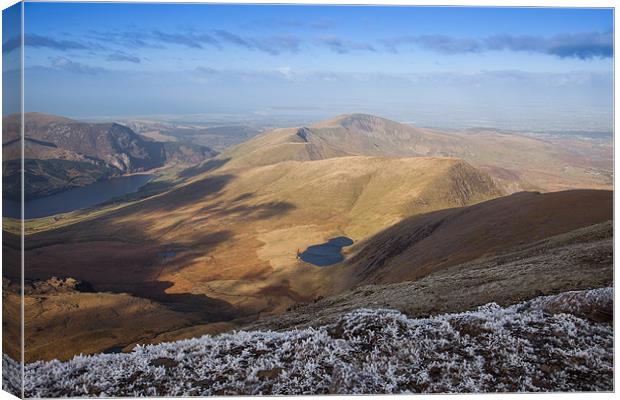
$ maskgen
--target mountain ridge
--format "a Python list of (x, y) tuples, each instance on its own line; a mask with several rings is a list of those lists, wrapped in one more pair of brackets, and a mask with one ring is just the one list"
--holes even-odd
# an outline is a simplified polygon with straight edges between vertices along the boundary
[(220, 157), (231, 159), (226, 169), (247, 168), (290, 160), (304, 161), (355, 155), (391, 157), (452, 157), (461, 158), (491, 175), (498, 185), (509, 193), (527, 190), (553, 191), (580, 188), (611, 189), (610, 171), (601, 169), (601, 163), (593, 159), (601, 155), (582, 146), (578, 153), (562, 149), (565, 144), (552, 142), (538, 138), (510, 133), (491, 131), (469, 132), (443, 132), (432, 129), (415, 127), (368, 114), (343, 114), (331, 119), (296, 128), (279, 128), (256, 136), (248, 141), (224, 151)]

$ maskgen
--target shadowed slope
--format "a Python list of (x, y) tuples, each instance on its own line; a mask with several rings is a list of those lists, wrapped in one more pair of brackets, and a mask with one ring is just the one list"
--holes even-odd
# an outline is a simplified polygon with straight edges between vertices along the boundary
[(446, 267), (488, 255), (492, 255), (548, 237), (613, 219), (613, 193), (609, 191), (576, 190), (543, 194), (527, 192), (519, 193), (467, 207), (440, 211), (407, 219), (380, 233), (359, 246), (359, 252), (344, 265), (353, 281), (358, 283), (396, 282), (417, 279)]

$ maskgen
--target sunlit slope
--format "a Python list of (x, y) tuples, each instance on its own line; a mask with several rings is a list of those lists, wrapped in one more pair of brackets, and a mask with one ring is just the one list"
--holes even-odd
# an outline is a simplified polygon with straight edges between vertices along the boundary
[[(570, 188), (611, 188), (610, 173), (611, 169), (606, 150), (582, 148), (571, 151), (565, 146), (536, 138), (493, 131), (452, 132), (447, 133), (429, 129), (418, 128), (367, 114), (350, 114), (314, 124), (308, 127), (279, 129), (258, 136), (223, 153), (220, 158), (228, 159), (227, 169), (250, 167), (271, 164), (287, 160), (313, 160), (344, 156), (357, 155), (392, 157), (414, 156), (441, 157), (455, 157), (465, 159), (473, 165), (489, 173), (504, 190), (510, 192), (532, 189), (547, 190), (558, 190)], [(602, 154), (603, 160), (594, 159)]]
[(239, 178), (231, 183), (229, 190), (237, 192), (245, 191), (254, 193), (256, 201), (278, 201), (291, 203), (290, 219), (298, 222), (319, 225), (329, 221), (338, 226), (342, 233), (351, 236), (357, 240), (399, 221), (406, 216), (443, 208), (474, 203), (501, 195), (490, 178), (462, 160), (447, 158), (389, 158), (367, 157), (341, 157), (310, 162), (287, 162), (240, 172)]
[(284, 161), (300, 161), (317, 160), (336, 157), (354, 155), (355, 153), (335, 147), (330, 143), (313, 136), (310, 141), (305, 134), (311, 132), (306, 128), (284, 128), (274, 130), (263, 134), (223, 152), (220, 158), (229, 160), (225, 168), (242, 168), (269, 165)]

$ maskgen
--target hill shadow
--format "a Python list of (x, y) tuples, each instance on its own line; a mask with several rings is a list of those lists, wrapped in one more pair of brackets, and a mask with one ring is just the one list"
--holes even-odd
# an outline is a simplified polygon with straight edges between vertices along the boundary
[[(199, 181), (191, 183), (155, 197), (148, 199), (148, 203), (143, 202), (132, 204), (99, 217), (66, 225), (47, 231), (31, 234), (25, 244), (25, 250), (31, 250), (58, 244), (63, 244), (107, 240), (118, 240), (131, 243), (142, 243), (157, 241), (157, 237), (170, 228), (166, 228), (146, 238), (145, 233), (150, 227), (161, 218), (161, 213), (171, 212), (178, 209), (178, 204), (193, 204), (207, 201), (218, 195), (235, 177), (234, 175), (227, 174), (208, 177)], [(123, 219), (132, 215), (142, 215), (141, 221), (128, 225)]]
[(236, 308), (224, 300), (212, 298), (203, 294), (183, 293), (167, 293), (166, 290), (172, 287), (174, 283), (170, 281), (147, 281), (139, 283), (116, 285), (112, 288), (108, 290), (113, 293), (128, 293), (134, 296), (151, 300), (163, 305), (171, 310), (196, 316), (203, 323), (225, 321), (233, 319), (239, 314)]
[[(174, 272), (192, 264), (195, 260), (208, 254), (217, 246), (233, 237), (232, 232), (224, 230), (213, 232), (205, 232), (194, 238), (195, 242), (191, 245), (180, 243), (170, 243), (155, 245), (127, 244), (110, 246), (108, 242), (86, 244), (93, 249), (74, 253), (69, 267), (62, 272), (57, 268), (52, 270), (48, 265), (56, 265), (65, 257), (57, 254), (52, 258), (45, 256), (42, 260), (38, 258), (36, 249), (31, 255), (29, 263), (32, 267), (28, 275), (37, 280), (46, 280), (55, 276), (61, 278), (73, 278), (89, 283), (96, 292), (125, 293), (157, 302), (174, 311), (192, 314), (203, 322), (211, 322), (233, 319), (237, 313), (235, 308), (226, 301), (212, 298), (203, 294), (185, 293), (168, 293), (174, 282), (159, 278), (164, 273)], [(47, 266), (41, 269), (41, 263)], [(89, 268), (79, 268), (85, 265)]]
[(189, 178), (194, 177), (203, 173), (212, 171), (216, 170), (224, 165), (230, 161), (230, 158), (225, 158), (223, 159), (212, 159), (195, 166), (190, 167), (179, 172), (177, 175), (182, 178)]
[(235, 205), (236, 201), (228, 202), (219, 202), (204, 207), (199, 211), (208, 214), (204, 217), (197, 219), (198, 222), (215, 216), (230, 216), (234, 215), (240, 218), (246, 219), (266, 219), (285, 214), (297, 208), (294, 204), (286, 201), (273, 201), (261, 203), (254, 205)]
[[(257, 204), (250, 204), (254, 199), (255, 193), (240, 193), (230, 200), (219, 197), (236, 176), (232, 174), (215, 174), (181, 186), (140, 203), (131, 204), (102, 216), (31, 236), (27, 242), (28, 249), (26, 275), (36, 279), (48, 279), (53, 276), (70, 277), (89, 282), (99, 292), (126, 293), (159, 303), (172, 310), (192, 315), (204, 322), (224, 321), (235, 318), (239, 311), (227, 301), (192, 292), (189, 288), (180, 287), (174, 278), (167, 277), (195, 264), (202, 258), (209, 256), (218, 245), (234, 239), (233, 230), (221, 229), (216, 225), (202, 226), (201, 222), (230, 216), (234, 223), (243, 223), (249, 220), (270, 218), (287, 213), (296, 208), (294, 204), (283, 201), (269, 201)], [(218, 160), (219, 164), (205, 163), (200, 171), (219, 168), (226, 160)], [(171, 218), (167, 221), (165, 216), (173, 214), (184, 217), (185, 207), (191, 218)], [(188, 220), (192, 227), (187, 229)]]
[[(170, 243), (160, 248), (156, 259), (144, 271), (143, 276), (137, 278), (135, 282), (120, 284), (115, 284), (107, 290), (117, 293), (129, 293), (135, 296), (148, 299), (162, 304), (174, 311), (195, 315), (203, 322), (211, 322), (229, 320), (236, 317), (237, 311), (231, 304), (223, 300), (212, 298), (203, 294), (185, 293), (169, 293), (165, 291), (173, 286), (175, 282), (157, 280), (159, 274), (164, 270), (168, 272), (181, 270), (198, 258), (209, 254), (212, 249), (229, 240), (233, 237), (233, 233), (226, 230), (202, 233), (199, 237), (194, 237), (196, 243), (190, 247), (177, 243)], [(180, 267), (170, 269), (167, 263), (172, 263)]]

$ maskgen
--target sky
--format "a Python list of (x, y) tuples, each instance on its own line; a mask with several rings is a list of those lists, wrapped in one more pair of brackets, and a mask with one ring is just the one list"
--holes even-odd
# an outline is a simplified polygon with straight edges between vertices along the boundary
[[(83, 118), (112, 116), (212, 114), (242, 116), (297, 115), (320, 118), (348, 112), (366, 112), (429, 126), (503, 125), (517, 128), (611, 130), (613, 93), (613, 11), (609, 9), (343, 6), (211, 5), (198, 4), (32, 3), (25, 3), (25, 109)], [(19, 40), (3, 31), (3, 56), (19, 53)]]

